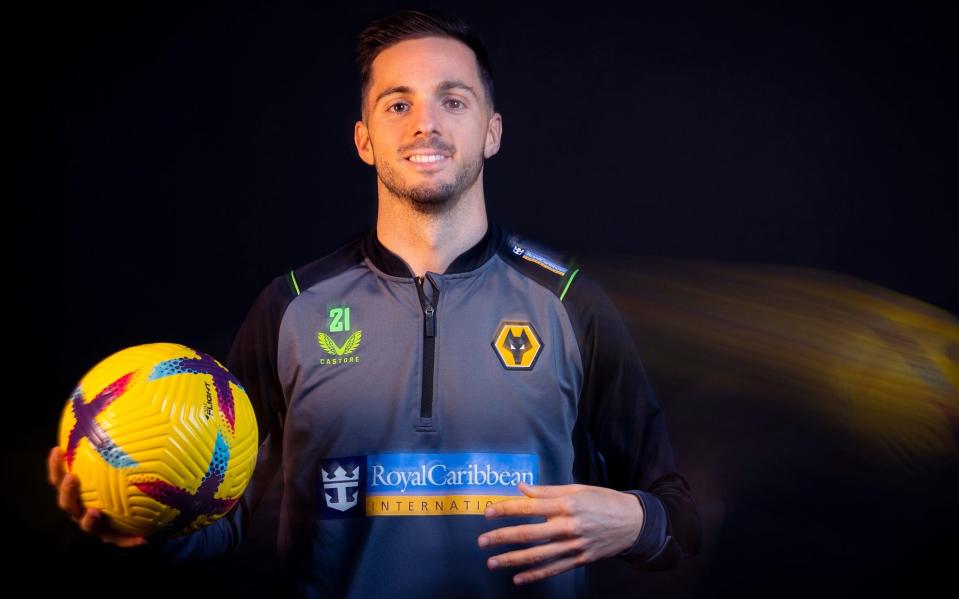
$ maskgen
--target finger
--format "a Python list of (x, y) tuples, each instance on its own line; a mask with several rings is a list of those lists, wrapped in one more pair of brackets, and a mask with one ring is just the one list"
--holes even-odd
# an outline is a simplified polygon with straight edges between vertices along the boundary
[(129, 535), (114, 530), (110, 523), (109, 516), (103, 513), (99, 523), (98, 535), (102, 541), (122, 547), (126, 548), (144, 545), (149, 542), (145, 537), (138, 535)]
[(568, 505), (566, 497), (546, 498), (534, 498), (525, 497), (516, 499), (504, 500), (494, 503), (487, 508), (485, 513), (487, 518), (506, 516), (546, 516), (563, 515), (567, 513)]
[(479, 547), (492, 546), (514, 543), (530, 543), (548, 540), (554, 537), (558, 538), (566, 536), (563, 529), (563, 523), (557, 518), (544, 523), (530, 524), (504, 527), (483, 533), (478, 539)]
[(96, 534), (99, 532), (102, 513), (94, 507), (86, 510), (84, 514), (78, 520), (79, 527), (85, 532), (92, 534)]
[(113, 530), (109, 522), (108, 516), (96, 508), (90, 508), (80, 521), (80, 527), (86, 532), (98, 536), (101, 541), (119, 546), (125, 548), (140, 546), (147, 543), (147, 539), (144, 536), (123, 534)]
[(525, 566), (568, 555), (572, 553), (579, 553), (582, 546), (581, 539), (568, 539), (544, 544), (520, 550), (513, 551), (490, 557), (486, 562), (490, 569)]
[(58, 488), (59, 486), (64, 474), (64, 463), (62, 450), (57, 445), (51, 449), (48, 455), (48, 479), (51, 485)]
[(584, 553), (580, 552), (579, 553), (558, 559), (539, 568), (522, 572), (514, 576), (514, 583), (518, 585), (526, 584), (560, 574), (579, 566), (584, 565), (588, 562)]
[(519, 490), (530, 497), (542, 498), (561, 497), (581, 490), (581, 485), (576, 484), (554, 485), (532, 485), (521, 482), (518, 486)]
[(79, 499), (79, 478), (73, 473), (67, 473), (62, 480), (59, 489), (59, 507), (68, 513), (75, 519), (81, 518), (84, 514), (84, 510)]
[(146, 538), (141, 536), (127, 535), (120, 533), (105, 532), (100, 534), (101, 541), (112, 544), (125, 548), (130, 548), (145, 545), (149, 542)]

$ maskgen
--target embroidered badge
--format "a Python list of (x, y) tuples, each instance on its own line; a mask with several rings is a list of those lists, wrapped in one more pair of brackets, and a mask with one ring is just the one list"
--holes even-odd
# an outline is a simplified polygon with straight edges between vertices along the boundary
[(543, 347), (543, 343), (530, 322), (526, 321), (502, 321), (497, 329), (491, 344), (496, 354), (505, 368), (527, 370), (532, 369)]

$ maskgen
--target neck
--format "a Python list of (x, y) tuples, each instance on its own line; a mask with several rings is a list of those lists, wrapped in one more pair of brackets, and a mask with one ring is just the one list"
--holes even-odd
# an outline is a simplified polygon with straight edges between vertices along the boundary
[(438, 273), (444, 273), (454, 259), (481, 240), (487, 229), (487, 216), (481, 183), (450, 204), (449, 210), (436, 213), (425, 214), (414, 209), (408, 202), (395, 197), (380, 184), (376, 228), (377, 236), (381, 244), (405, 260), (416, 276), (424, 276), (427, 271)]

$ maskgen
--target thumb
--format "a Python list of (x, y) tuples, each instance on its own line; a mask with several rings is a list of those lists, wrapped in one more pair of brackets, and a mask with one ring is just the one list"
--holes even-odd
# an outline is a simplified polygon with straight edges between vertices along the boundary
[(574, 491), (573, 485), (532, 485), (520, 482), (518, 486), (521, 492), (530, 497), (541, 498), (546, 498), (557, 497), (567, 495)]

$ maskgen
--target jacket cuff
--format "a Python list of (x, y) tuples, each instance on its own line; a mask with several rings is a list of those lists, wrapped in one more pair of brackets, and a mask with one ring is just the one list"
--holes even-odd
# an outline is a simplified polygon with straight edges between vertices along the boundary
[(639, 534), (631, 547), (616, 556), (636, 565), (645, 563), (659, 554), (666, 543), (667, 539), (668, 518), (664, 505), (658, 497), (651, 493), (638, 490), (628, 490), (623, 492), (635, 495), (641, 503), (644, 513), (644, 520)]

